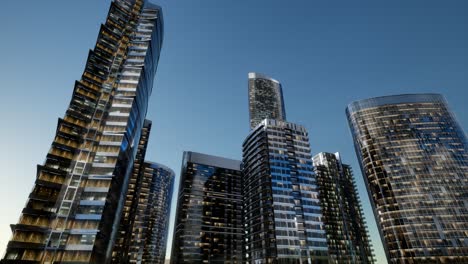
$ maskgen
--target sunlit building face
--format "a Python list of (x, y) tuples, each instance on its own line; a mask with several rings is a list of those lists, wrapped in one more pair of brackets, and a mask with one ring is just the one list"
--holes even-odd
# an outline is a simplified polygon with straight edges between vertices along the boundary
[(409, 94), (374, 98), (351, 103), (346, 110), (356, 150), (387, 256), (390, 263), (468, 263), (468, 147), (465, 134), (450, 111), (444, 98), (437, 94)]

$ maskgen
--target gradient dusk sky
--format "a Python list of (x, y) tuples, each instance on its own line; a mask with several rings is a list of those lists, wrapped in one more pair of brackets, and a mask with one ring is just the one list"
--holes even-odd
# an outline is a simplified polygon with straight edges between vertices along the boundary
[[(282, 82), (288, 120), (304, 125), (309, 131), (312, 153), (340, 151), (344, 161), (353, 166), (378, 262), (386, 262), (354, 150), (345, 114), (345, 108), (350, 101), (378, 96), (405, 93), (443, 93), (465, 131), (468, 125), (468, 1), (417, 0), (367, 1), (307, 0), (287, 1), (153, 0), (163, 7), (165, 29), (163, 49), (147, 117), (154, 122), (146, 159), (168, 165), (179, 176), (182, 152), (189, 150), (241, 160), (241, 145), (249, 130), (247, 98), (247, 75), (250, 70), (264, 73)], [(100, 25), (107, 15), (110, 0), (50, 1), (4, 1), (0, 10), (0, 77), (1, 83), (0, 116), (3, 121), (0, 142), (4, 149), (1, 153), (0, 216), (0, 253), (4, 251), (11, 234), (9, 225), (16, 223), (34, 182), (37, 164), (42, 164), (53, 138), (58, 118), (62, 117), (69, 102), (75, 80), (80, 78), (90, 48), (94, 47)]]

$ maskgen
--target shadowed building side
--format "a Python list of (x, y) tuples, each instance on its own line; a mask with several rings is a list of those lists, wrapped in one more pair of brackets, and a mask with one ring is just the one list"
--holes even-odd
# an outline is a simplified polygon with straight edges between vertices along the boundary
[(112, 263), (164, 263), (165, 258), (169, 216), (170, 212), (170, 204), (174, 179), (174, 172), (166, 166), (156, 163), (145, 161), (146, 152), (151, 129), (151, 121), (145, 120), (130, 180), (115, 246), (113, 250)]
[(184, 152), (178, 196), (178, 201), (173, 241), (171, 263), (175, 264), (184, 263), (242, 263), (242, 238), (243, 234), (242, 219), (242, 206), (240, 161), (193, 152)]
[(152, 121), (146, 120), (145, 121), (140, 138), (137, 152), (133, 166), (133, 169), (131, 177), (129, 181), (127, 194), (120, 222), (120, 224), (115, 245), (113, 249), (112, 263), (128, 263), (132, 257), (130, 250), (130, 246), (133, 240), (133, 232), (135, 223), (135, 219), (142, 192), (142, 183), (144, 179), (144, 169), (143, 167), (152, 125)]
[(330, 263), (356, 263), (371, 264), (375, 262), (365, 220), (363, 215), (362, 208), (352, 170), (350, 166), (342, 163), (339, 153), (334, 154), (322, 152), (313, 157), (313, 163), (316, 176), (320, 202), (322, 206), (323, 220), (327, 236), (327, 240), (329, 251)]
[(140, 197), (135, 216), (135, 222), (133, 226), (129, 263), (147, 263), (160, 264), (164, 263), (165, 259), (166, 248), (170, 210), (174, 179), (175, 174), (171, 169), (161, 164), (145, 161), (142, 167), (143, 179), (141, 186), (142, 191)]

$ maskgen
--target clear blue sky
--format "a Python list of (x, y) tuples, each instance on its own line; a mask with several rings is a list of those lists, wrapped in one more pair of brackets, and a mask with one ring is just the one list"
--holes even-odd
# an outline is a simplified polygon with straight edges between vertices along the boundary
[[(313, 155), (320, 151), (341, 152), (344, 160), (353, 166), (379, 264), (386, 262), (362, 181), (344, 111), (347, 104), (354, 100), (384, 95), (403, 93), (434, 92), (444, 94), (465, 131), (468, 125), (468, 1), (397, 0), (391, 1), (275, 1), (163, 0), (158, 2), (164, 9), (165, 28), (164, 45), (147, 117), (154, 122), (147, 156), (149, 160), (166, 164), (179, 174), (182, 152), (188, 150), (241, 159), (241, 142), (248, 133), (247, 73), (255, 70), (282, 81), (288, 119), (309, 128)], [(81, 76), (89, 49), (94, 46), (100, 24), (104, 21), (110, 1), (83, 0), (77, 1), (29, 1), (4, 1), (0, 10), (0, 78), (1, 82), (0, 113), (2, 124), (0, 143), (4, 150), (1, 154), (0, 217), (0, 252), (4, 248), (11, 234), (9, 225), (17, 221), (35, 179), (36, 164), (43, 162), (53, 138), (58, 117), (63, 116), (71, 95), (74, 81)]]

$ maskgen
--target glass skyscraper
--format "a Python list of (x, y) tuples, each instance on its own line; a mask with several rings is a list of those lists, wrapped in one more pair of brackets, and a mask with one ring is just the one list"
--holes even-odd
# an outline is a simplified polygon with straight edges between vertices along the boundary
[(140, 197), (143, 190), (142, 185), (144, 178), (144, 170), (143, 166), (145, 159), (148, 143), (152, 125), (152, 121), (145, 120), (133, 166), (133, 170), (129, 181), (128, 188), (120, 222), (119, 230), (117, 236), (115, 245), (113, 249), (112, 263), (127, 263), (136, 256), (131, 251), (131, 246), (133, 239), (133, 232), (135, 224), (135, 220), (140, 202)]
[(166, 247), (168, 232), (168, 226), (174, 178), (174, 172), (166, 166), (156, 163), (146, 161), (141, 168), (141, 172), (143, 176), (140, 186), (141, 190), (136, 210), (133, 214), (133, 223), (131, 233), (131, 238), (129, 241), (129, 249), (128, 262), (121, 263), (142, 263), (165, 264)]
[(283, 121), (286, 121), (286, 116), (281, 84), (276, 80), (259, 73), (248, 73), (248, 84), (250, 123), (250, 128), (253, 129), (263, 120), (267, 118)]
[(365, 263), (369, 264), (374, 263), (373, 255), (370, 240), (368, 236), (366, 225), (352, 170), (350, 166), (342, 163), (339, 153), (334, 154), (322, 152), (313, 157), (313, 163), (316, 176), (320, 202), (322, 206), (323, 220), (326, 230), (329, 253), (330, 263)]
[(54, 140), (43, 165), (38, 165), (35, 183), (17, 224), (12, 225), (13, 234), (7, 246), (4, 263), (106, 263), (110, 261), (118, 230), (127, 190), (152, 88), (161, 49), (163, 34), (162, 14), (159, 7), (140, 0), (115, 0), (111, 4), (105, 23), (101, 26), (95, 48), (90, 51), (82, 77), (75, 84), (71, 101), (64, 117), (59, 119)]
[(306, 129), (299, 125), (287, 122), (270, 119), (265, 119), (254, 129), (250, 132), (243, 145), (243, 177), (242, 190), (244, 205), (244, 252), (247, 263), (328, 263), (327, 243), (317, 189), (317, 184), (312, 164), (308, 134)]
[(165, 259), (167, 237), (168, 233), (168, 225), (174, 178), (174, 172), (170, 169), (163, 165), (156, 163), (145, 161), (145, 156), (152, 123), (148, 120), (145, 121), (133, 169), (123, 210), (116, 242), (113, 250), (112, 263), (164, 263)]
[(346, 111), (356, 150), (386, 253), (389, 263), (468, 263), (468, 148), (466, 135), (449, 109), (445, 98), (438, 94), (406, 94), (373, 98), (351, 103)]
[(242, 238), (243, 234), (242, 219), (241, 173), (239, 161), (193, 152), (184, 152), (178, 196), (178, 201), (171, 259), (171, 263), (175, 264), (184, 263), (242, 263)]

